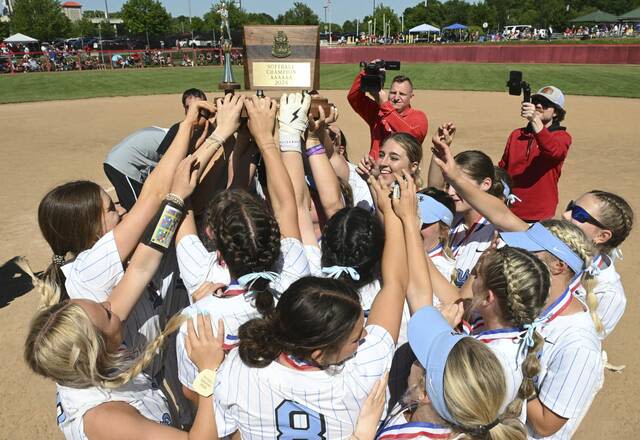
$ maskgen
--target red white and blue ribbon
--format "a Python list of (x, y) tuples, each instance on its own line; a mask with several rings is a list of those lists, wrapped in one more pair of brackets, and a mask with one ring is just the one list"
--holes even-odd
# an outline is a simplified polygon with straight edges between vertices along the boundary
[(377, 434), (376, 440), (391, 440), (424, 438), (431, 439), (448, 439), (451, 433), (450, 429), (442, 425), (426, 422), (409, 422), (404, 424), (390, 426), (383, 429)]
[(487, 344), (493, 341), (503, 339), (515, 340), (520, 339), (522, 333), (522, 329), (516, 328), (504, 328), (502, 329), (488, 330), (477, 334), (473, 336), (477, 339)]
[(297, 370), (303, 370), (301, 371), (310, 370), (317, 370), (318, 368), (310, 362), (303, 359), (301, 359), (290, 354), (285, 353), (281, 353), (279, 358), (281, 362), (286, 364)]
[(577, 274), (572, 280), (561, 296), (558, 298), (540, 314), (540, 320), (544, 323), (548, 323), (554, 320), (557, 316), (561, 315), (566, 308), (570, 305), (574, 295), (574, 292), (581, 286), (581, 274)]
[(434, 258), (438, 256), (443, 256), (444, 254), (444, 247), (442, 243), (440, 243), (435, 247), (428, 252), (428, 256), (431, 258)]
[(463, 219), (457, 224), (453, 230), (451, 246), (451, 249), (454, 256), (456, 256), (462, 245), (464, 245), (471, 235), (475, 232), (479, 231), (485, 226), (489, 224), (489, 221), (484, 217), (482, 217), (472, 225), (465, 233), (462, 239), (456, 243), (452, 243), (459, 231), (457, 230), (463, 226)]

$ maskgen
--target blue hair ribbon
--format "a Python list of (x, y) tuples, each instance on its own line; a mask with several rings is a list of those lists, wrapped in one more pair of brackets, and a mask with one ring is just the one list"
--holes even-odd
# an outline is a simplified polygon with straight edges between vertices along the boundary
[(322, 273), (326, 274), (329, 278), (337, 279), (344, 273), (348, 274), (354, 281), (359, 281), (360, 277), (359, 273), (352, 267), (340, 266), (333, 266), (329, 267), (322, 268)]

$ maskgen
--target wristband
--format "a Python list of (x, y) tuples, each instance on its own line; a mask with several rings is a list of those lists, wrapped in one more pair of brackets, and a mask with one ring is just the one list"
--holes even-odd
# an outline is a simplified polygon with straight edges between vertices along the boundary
[(142, 237), (142, 243), (163, 253), (170, 247), (173, 238), (183, 215), (183, 207), (170, 200), (165, 200), (161, 206), (157, 213), (147, 227)]
[(205, 397), (209, 397), (213, 394), (213, 390), (215, 383), (216, 371), (209, 369), (205, 369), (200, 372), (196, 377), (192, 385), (194, 391), (201, 396)]
[(306, 150), (305, 154), (308, 158), (314, 155), (325, 154), (325, 149), (323, 145), (322, 144), (318, 144), (318, 145), (312, 147)]
[(176, 204), (183, 209), (184, 209), (185, 204), (183, 199), (174, 193), (168, 193), (166, 197), (165, 196), (165, 200), (172, 202)]
[(293, 151), (301, 153), (302, 151), (302, 141), (299, 133), (294, 133), (296, 134), (286, 132), (280, 129), (279, 136), (279, 142), (280, 150), (283, 152)]
[(215, 142), (216, 142), (220, 145), (223, 145), (225, 141), (225, 140), (214, 132), (209, 135), (208, 139), (210, 139)]

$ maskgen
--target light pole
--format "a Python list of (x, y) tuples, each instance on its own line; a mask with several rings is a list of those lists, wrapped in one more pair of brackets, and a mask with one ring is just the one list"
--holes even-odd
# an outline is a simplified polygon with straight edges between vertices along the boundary
[(191, 37), (191, 41), (193, 45), (194, 35), (192, 23), (192, 17), (191, 4), (191, 0), (188, 0), (189, 19), (190, 23)]
[(332, 15), (331, 4), (331, 0), (327, 0), (327, 6), (329, 9), (329, 46), (331, 45), (332, 41), (332, 32), (331, 28), (332, 24)]

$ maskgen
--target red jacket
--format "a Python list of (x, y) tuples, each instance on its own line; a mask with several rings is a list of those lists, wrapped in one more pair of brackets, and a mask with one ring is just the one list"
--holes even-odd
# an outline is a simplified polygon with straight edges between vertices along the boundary
[(563, 163), (567, 155), (572, 139), (568, 132), (557, 124), (552, 124), (549, 128), (543, 128), (537, 135), (527, 128), (520, 128), (513, 131), (509, 137), (499, 166), (505, 169), (513, 181), (512, 192), (522, 200), (517, 202), (510, 208), (519, 217), (526, 220), (539, 220), (553, 218), (558, 202), (558, 184)]
[(348, 94), (348, 100), (351, 106), (365, 121), (369, 125), (371, 134), (371, 145), (369, 154), (374, 158), (378, 157), (380, 147), (386, 137), (391, 134), (397, 132), (405, 132), (411, 134), (421, 143), (423, 142), (428, 130), (428, 121), (426, 116), (422, 111), (416, 110), (410, 107), (404, 110), (400, 113), (394, 109), (391, 102), (386, 102), (379, 106), (374, 100), (366, 96), (366, 94), (360, 90), (361, 78), (364, 73), (360, 72), (356, 77), (352, 86)]

